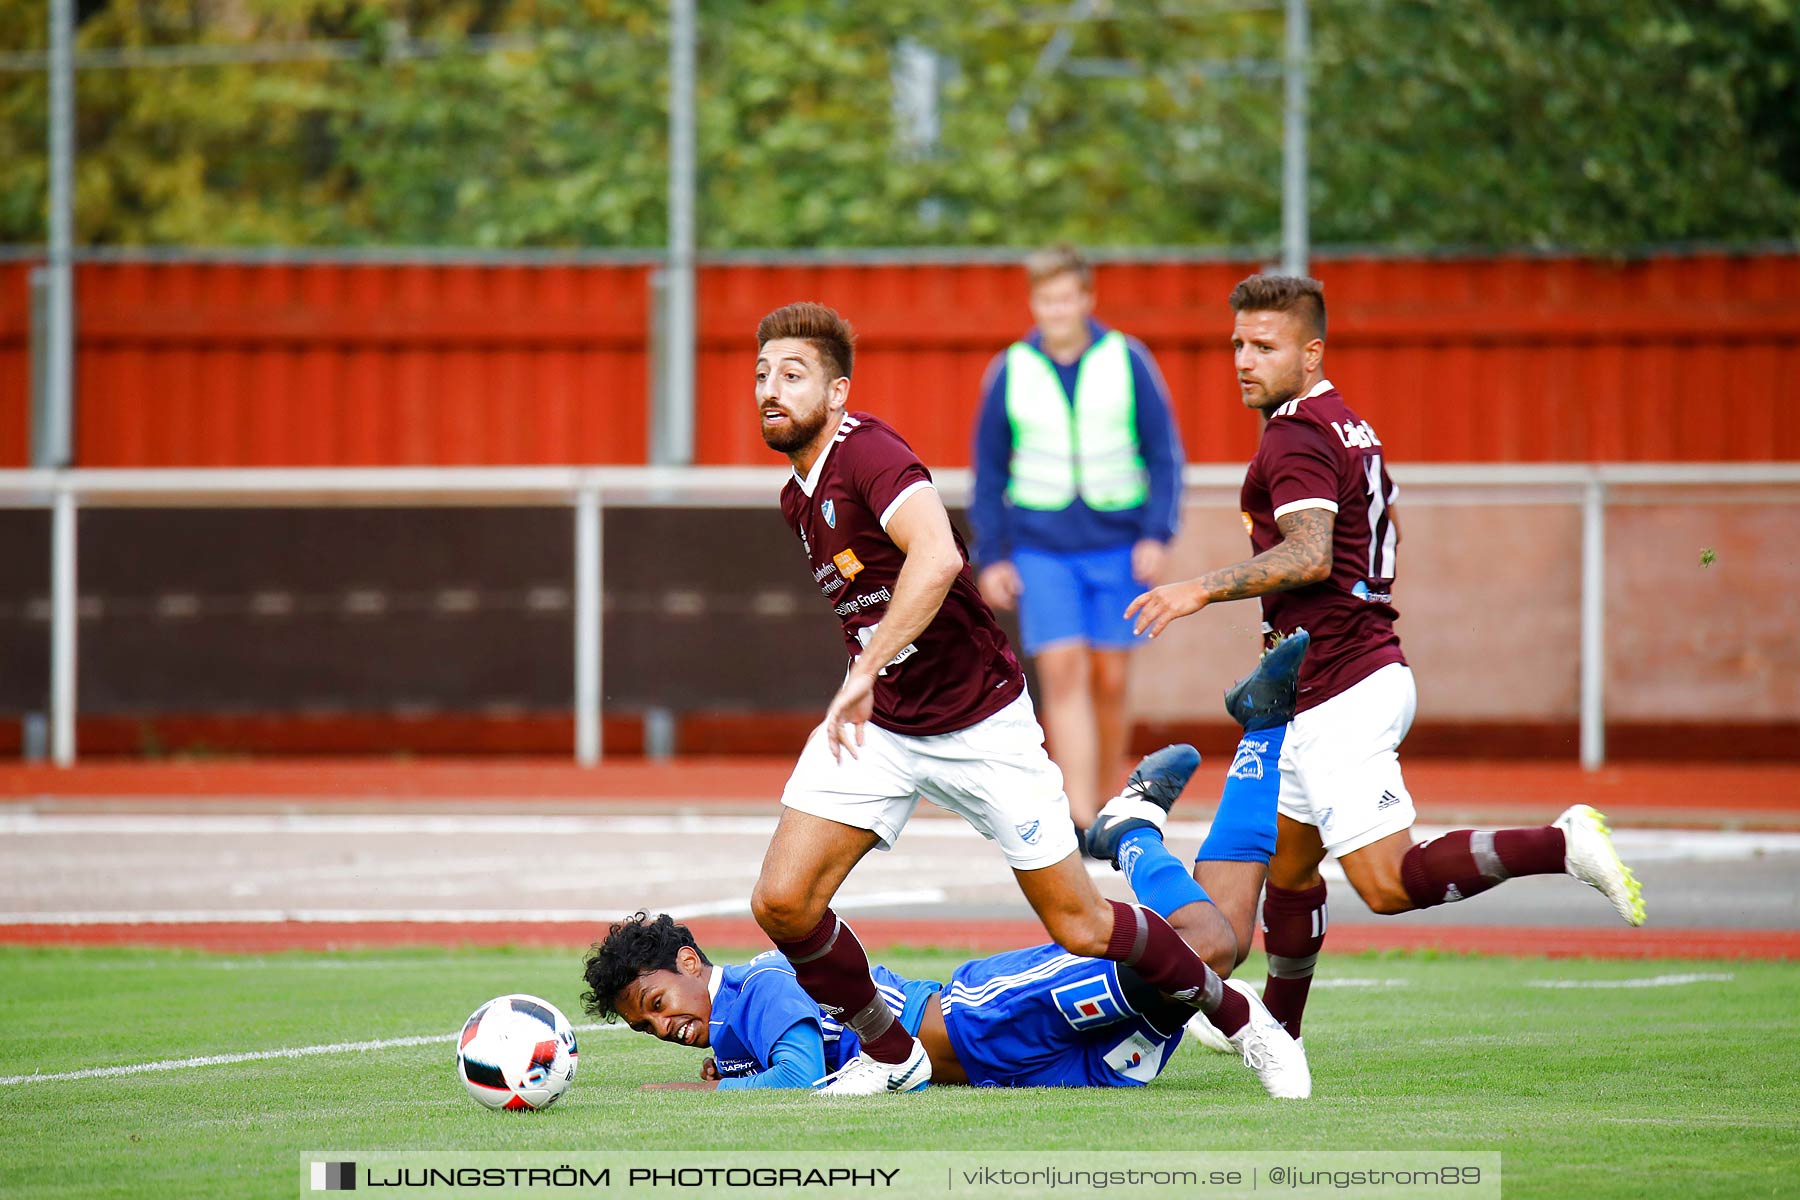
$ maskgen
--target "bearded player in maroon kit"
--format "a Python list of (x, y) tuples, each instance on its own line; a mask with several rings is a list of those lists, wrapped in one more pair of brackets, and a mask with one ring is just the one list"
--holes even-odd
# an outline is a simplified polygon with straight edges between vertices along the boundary
[(1322, 372), (1326, 321), (1322, 283), (1302, 277), (1263, 275), (1244, 279), (1231, 294), (1235, 364), (1243, 403), (1263, 416), (1263, 435), (1242, 487), (1241, 504), (1255, 557), (1139, 596), (1128, 609), (1138, 633), (1155, 637), (1172, 621), (1222, 601), (1261, 596), (1266, 640), (1307, 629), (1312, 641), (1300, 674), (1296, 711), (1281, 749), (1277, 847), (1271, 860), (1263, 908), (1264, 943), (1269, 965), (1265, 1004), (1296, 1038), (1316, 961), (1326, 933), (1326, 886), (1317, 869), (1327, 851), (1337, 857), (1351, 885), (1374, 912), (1390, 915), (1470, 898), (1514, 876), (1567, 873), (1600, 890), (1629, 924), (1645, 919), (1639, 885), (1615, 852), (1602, 815), (1585, 805), (1573, 806), (1547, 827), (1493, 831), (1460, 830), (1414, 844), (1414, 804), (1403, 782), (1396, 750), (1412, 723), (1417, 694), (1393, 624), (1398, 615), (1391, 601), (1400, 533), (1382, 443), (1371, 425), (1353, 412)]
[[(1225, 986), (1208, 961), (1229, 973), (1238, 951), (1231, 924), (1210, 902), (1193, 904), (1213, 932), (1196, 951), (1155, 911), (1102, 898), (1082, 863), (1059, 773), (1047, 756), (1018, 661), (974, 585), (967, 554), (925, 468), (898, 434), (872, 415), (847, 413), (855, 333), (834, 310), (802, 302), (769, 313), (757, 330), (756, 401), (764, 442), (788, 456), (795, 472), (782, 491), (782, 515), (799, 540), (814, 581), (842, 622), (851, 668), (796, 764), (752, 900), (753, 913), (813, 1000), (856, 1032), (863, 1051), (822, 1083), (821, 1095), (858, 1095), (915, 1090), (930, 1080), (930, 1058), (878, 993), (861, 943), (828, 905), (850, 871), (872, 848), (893, 846), (921, 796), (961, 816), (1001, 847), (1026, 897), (1052, 937), (1072, 954), (1118, 961), (1156, 991), (1206, 1013), (1275, 1096), (1304, 1097), (1311, 1089), (1303, 1052), (1248, 988)], [(1141, 765), (1113, 812), (1138, 806), (1156, 826), (1199, 761), (1188, 747), (1185, 758), (1162, 751)]]

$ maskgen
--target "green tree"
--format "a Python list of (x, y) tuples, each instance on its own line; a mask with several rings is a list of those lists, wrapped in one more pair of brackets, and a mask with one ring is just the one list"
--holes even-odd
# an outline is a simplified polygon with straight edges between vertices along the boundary
[(1800, 60), (1800, 9), (1788, 0), (1607, 0), (1379, 0), (1366, 6), (1326, 7), (1318, 40), (1313, 198), (1315, 236), (1322, 241), (1393, 245), (1564, 246), (1598, 249), (1690, 239), (1731, 241), (1792, 236), (1800, 226), (1800, 128), (1794, 75)]
[[(1272, 5), (1197, 0), (1187, 9), (1114, 0), (1079, 20), (1038, 0), (971, 5), (938, 0), (710, 0), (702, 6), (699, 99), (701, 245), (711, 248), (1044, 243), (1274, 247), (1279, 226), (1281, 13)], [(667, 4), (654, 0), (89, 0), (78, 40), (84, 48), (320, 40), (355, 48), (350, 59), (82, 71), (79, 83), (78, 232), (85, 243), (656, 247), (665, 241)], [(1605, 251), (1656, 242), (1792, 238), (1800, 222), (1800, 0), (1314, 0), (1310, 187), (1315, 241), (1401, 248), (1559, 246)], [(0, 241), (43, 239), (45, 94), (42, 74), (0, 73)], [(42, 48), (45, 0), (19, 0), (0, 9), (0, 36), (10, 48)], [(933, 68), (923, 91), (936, 122), (896, 109), (897, 77), (922, 63)]]

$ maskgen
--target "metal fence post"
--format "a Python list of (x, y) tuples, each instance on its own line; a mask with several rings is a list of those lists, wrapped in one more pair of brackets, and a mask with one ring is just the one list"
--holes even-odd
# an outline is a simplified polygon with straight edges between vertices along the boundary
[(1605, 521), (1606, 485), (1594, 471), (1585, 486), (1582, 504), (1582, 556), (1580, 682), (1580, 757), (1583, 768), (1594, 771), (1605, 763), (1605, 722), (1604, 699), (1605, 669)]
[(696, 0), (673, 0), (671, 7), (669, 63), (669, 120), (668, 239), (664, 297), (662, 384), (651, 437), (652, 462), (659, 465), (686, 465), (693, 462), (697, 350), (695, 234), (697, 175), (696, 124), (697, 52)]
[(602, 757), (601, 678), (603, 583), (602, 568), (603, 530), (600, 489), (583, 486), (576, 498), (575, 563), (575, 625), (576, 757), (580, 766), (595, 766)]
[(53, 0), (49, 8), (49, 143), (48, 254), (43, 376), (45, 396), (41, 422), (33, 432), (34, 463), (57, 468), (71, 464), (73, 447), (73, 161), (75, 153), (73, 40), (74, 32), (74, 0)]
[(1307, 74), (1309, 54), (1309, 23), (1308, 0), (1286, 0), (1284, 77), (1282, 221), (1283, 273), (1304, 276), (1309, 270), (1309, 243)]

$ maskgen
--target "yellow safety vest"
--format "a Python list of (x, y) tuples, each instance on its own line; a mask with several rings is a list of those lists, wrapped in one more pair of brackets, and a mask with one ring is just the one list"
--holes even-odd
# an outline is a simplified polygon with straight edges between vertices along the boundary
[(1078, 495), (1094, 511), (1119, 511), (1141, 506), (1148, 499), (1148, 474), (1137, 437), (1134, 382), (1128, 341), (1117, 330), (1107, 332), (1081, 356), (1072, 405), (1052, 363), (1041, 351), (1021, 341), (1006, 351), (1006, 406), (1013, 433), (1013, 450), (1007, 495), (1013, 506), (1050, 512), (1068, 507)]

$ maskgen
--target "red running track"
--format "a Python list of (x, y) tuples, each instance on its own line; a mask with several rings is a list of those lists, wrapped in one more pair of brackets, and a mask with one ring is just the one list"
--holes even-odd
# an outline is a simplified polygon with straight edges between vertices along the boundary
[[(446, 947), (520, 945), (584, 948), (601, 934), (600, 926), (568, 922), (431, 923), (427, 922), (234, 922), (181, 924), (42, 924), (0, 925), (0, 944), (43, 946), (159, 946), (231, 953), (258, 953), (422, 945)], [(1524, 957), (1634, 959), (1800, 959), (1800, 930), (1597, 929), (1502, 926), (1414, 926), (1397, 923), (1333, 923), (1328, 946), (1335, 953), (1395, 950), (1485, 954)], [(1034, 945), (1045, 940), (1040, 924), (1026, 920), (863, 919), (853, 922), (860, 939), (870, 947), (932, 947), (986, 953)], [(749, 918), (702, 918), (687, 922), (703, 944), (739, 947), (764, 946), (765, 938)]]
[[(524, 801), (552, 799), (652, 805), (663, 802), (774, 806), (792, 766), (792, 758), (702, 758), (667, 762), (620, 760), (585, 769), (564, 760), (443, 760), (398, 762), (338, 759), (225, 762), (95, 762), (64, 769), (38, 764), (0, 763), (0, 799), (82, 798), (207, 800), (260, 798), (360, 804), (433, 799)], [(1622, 764), (1587, 773), (1576, 764), (1422, 760), (1407, 763), (1408, 784), (1422, 811), (1454, 807), (1502, 805), (1555, 811), (1578, 801), (1609, 811), (1656, 810), (1692, 812), (1713, 820), (1776, 815), (1800, 817), (1800, 764)], [(1207, 760), (1196, 777), (1199, 795), (1216, 794), (1228, 761)]]

